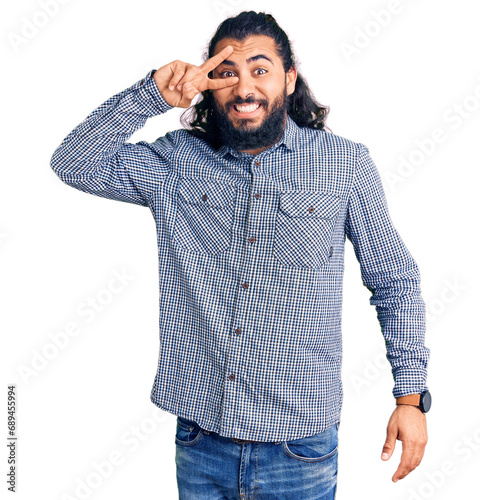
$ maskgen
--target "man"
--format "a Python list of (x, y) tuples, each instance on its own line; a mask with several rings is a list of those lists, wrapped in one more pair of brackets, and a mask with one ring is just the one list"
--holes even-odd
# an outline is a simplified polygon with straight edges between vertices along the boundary
[[(382, 459), (389, 460), (398, 438), (404, 450), (393, 481), (403, 478), (421, 462), (427, 441), (426, 418), (430, 400), (426, 380), (429, 349), (424, 346), (425, 310), (418, 267), (391, 222), (379, 175), (366, 147), (324, 130), (328, 109), (315, 101), (304, 79), (297, 73), (288, 37), (271, 15), (249, 11), (223, 21), (209, 45), (208, 59), (199, 66), (175, 60), (104, 102), (66, 137), (52, 157), (52, 168), (63, 181), (84, 192), (150, 207), (156, 222), (159, 258), (160, 308), (160, 355), (151, 398), (158, 407), (177, 415), (176, 444), (177, 482), (181, 499), (334, 499), (336, 490), (338, 432), (342, 402), (341, 359), (341, 316), (344, 240), (349, 237), (361, 267), (363, 284), (372, 292), (370, 303), (375, 304), (395, 382), (393, 393), (397, 404), (389, 421)], [(188, 108), (191, 119), (181, 118), (189, 127), (169, 132), (152, 143), (125, 141), (150, 118), (174, 107)], [(203, 98), (189, 109), (198, 93)]]

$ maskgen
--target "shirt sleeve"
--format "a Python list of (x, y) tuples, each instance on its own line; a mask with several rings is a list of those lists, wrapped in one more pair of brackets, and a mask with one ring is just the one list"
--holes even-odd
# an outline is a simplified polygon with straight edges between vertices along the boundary
[(418, 266), (393, 225), (389, 214), (385, 195), (379, 174), (366, 146), (360, 143), (357, 155), (354, 180), (348, 203), (345, 229), (346, 235), (352, 243), (356, 257), (360, 265), (363, 284), (371, 293), (370, 304), (375, 306), (386, 347), (387, 358), (391, 365), (394, 381), (393, 396), (396, 398), (410, 394), (420, 393), (428, 389), (426, 382), (430, 350), (424, 345), (425, 335), (425, 304), (421, 296), (420, 277)]
[(153, 143), (142, 141), (135, 144), (125, 142), (132, 134), (143, 126), (149, 117), (163, 113), (172, 108), (164, 99), (153, 77), (156, 70), (151, 70), (144, 78), (125, 90), (116, 94), (98, 107), (65, 138), (55, 151), (51, 159), (51, 167), (62, 181), (79, 190), (102, 197), (147, 206), (155, 190), (168, 173), (170, 156), (175, 146), (175, 136), (171, 131)]

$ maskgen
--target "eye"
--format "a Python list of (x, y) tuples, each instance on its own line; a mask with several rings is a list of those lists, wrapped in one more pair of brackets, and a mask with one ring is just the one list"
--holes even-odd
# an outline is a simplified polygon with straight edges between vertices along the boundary
[[(236, 76), (233, 74), (234, 73), (228, 70), (226, 70), (222, 72), (218, 75), (226, 78), (232, 76)], [(230, 73), (230, 75), (225, 75), (226, 73)]]
[(268, 73), (266, 72), (268, 71), (263, 68), (259, 68), (255, 71), (261, 71), (265, 72), (261, 74), (263, 74)]

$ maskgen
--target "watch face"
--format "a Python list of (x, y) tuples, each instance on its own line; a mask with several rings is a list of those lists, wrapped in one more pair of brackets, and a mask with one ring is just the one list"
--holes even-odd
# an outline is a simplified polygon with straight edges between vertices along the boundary
[(431, 395), (429, 391), (425, 391), (422, 395), (422, 398), (421, 405), (423, 408), (423, 410), (425, 413), (429, 411), (431, 407)]

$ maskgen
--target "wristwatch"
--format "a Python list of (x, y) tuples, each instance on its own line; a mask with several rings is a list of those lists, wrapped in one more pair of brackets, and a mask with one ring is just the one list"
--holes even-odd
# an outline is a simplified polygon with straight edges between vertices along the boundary
[(398, 405), (412, 405), (417, 407), (424, 413), (428, 412), (431, 407), (431, 400), (432, 400), (430, 392), (427, 390), (419, 394), (413, 394), (397, 398), (395, 403)]

